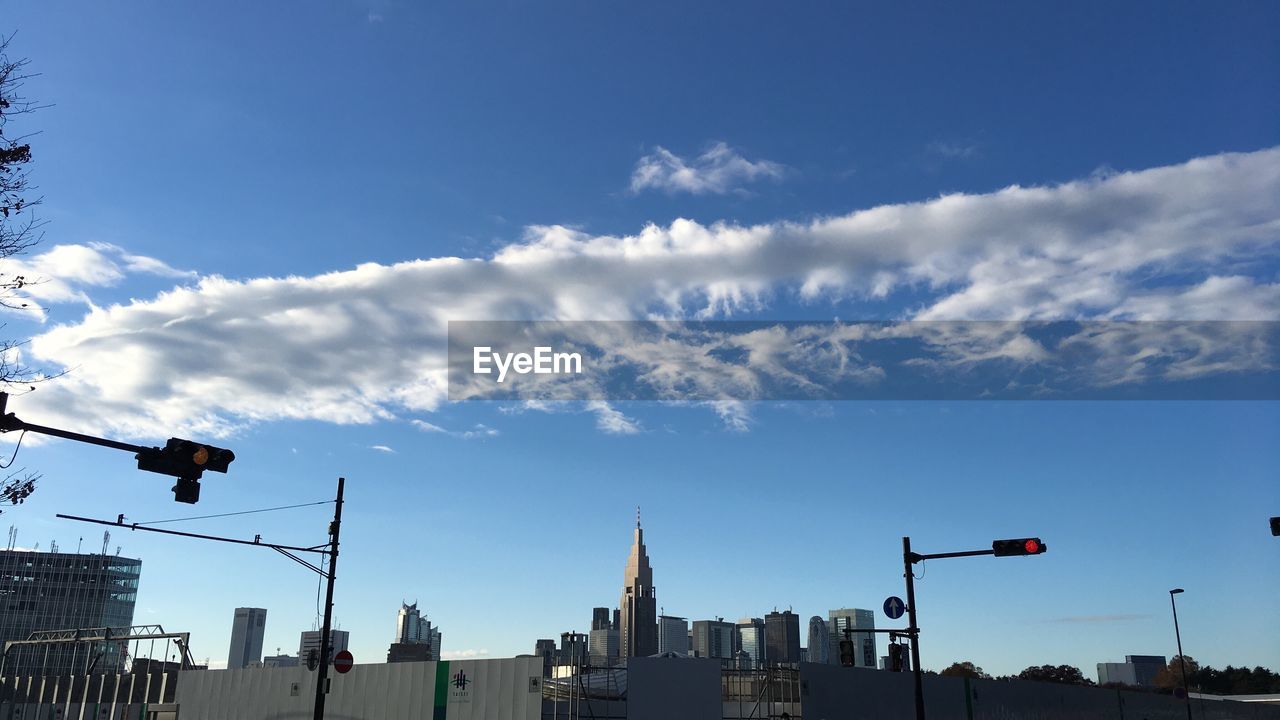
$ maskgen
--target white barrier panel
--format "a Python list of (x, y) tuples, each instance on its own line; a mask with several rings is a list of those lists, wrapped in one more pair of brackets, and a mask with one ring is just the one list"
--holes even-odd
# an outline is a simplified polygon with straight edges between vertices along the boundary
[[(534, 720), (540, 719), (542, 658), (505, 659), (356, 665), (348, 674), (330, 673), (330, 690), (326, 700), (326, 717), (338, 719), (385, 720)], [(303, 667), (232, 670), (192, 671), (180, 673), (175, 701), (179, 707), (181, 720), (301, 720), (312, 717), (317, 673)]]

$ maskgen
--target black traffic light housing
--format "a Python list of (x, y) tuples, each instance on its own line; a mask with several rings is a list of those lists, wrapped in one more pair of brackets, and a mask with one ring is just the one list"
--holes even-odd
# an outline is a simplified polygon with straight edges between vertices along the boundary
[(136, 454), (139, 469), (178, 478), (177, 482), (172, 488), (176, 501), (191, 504), (198, 502), (200, 490), (199, 481), (205, 470), (226, 473), (229, 465), (235, 458), (233, 451), (178, 438), (170, 438), (164, 448), (148, 448)]
[(1276, 517), (1271, 517), (1269, 523), (1270, 521), (1270, 528), (1272, 536), (1280, 536), (1280, 516)]
[(889, 652), (888, 661), (888, 670), (895, 672), (902, 672), (904, 668), (904, 659), (907, 645), (899, 643), (891, 643), (888, 648)]
[(1019, 538), (993, 541), (992, 548), (996, 557), (1035, 555), (1042, 554), (1047, 550), (1047, 546), (1038, 538)]
[(855, 657), (854, 644), (852, 640), (846, 639), (839, 642), (840, 660), (840, 664), (844, 667), (853, 667), (855, 664)]

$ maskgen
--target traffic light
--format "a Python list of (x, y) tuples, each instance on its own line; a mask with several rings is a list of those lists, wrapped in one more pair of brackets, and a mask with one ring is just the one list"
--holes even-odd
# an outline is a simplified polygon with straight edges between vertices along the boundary
[(889, 645), (888, 670), (895, 672), (902, 672), (904, 668), (904, 658), (906, 650), (906, 645), (898, 643), (892, 643)]
[(1270, 517), (1270, 528), (1272, 536), (1280, 536), (1280, 517)]
[(1044, 553), (1048, 547), (1038, 538), (1020, 538), (993, 541), (992, 548), (996, 557), (1035, 555)]
[(840, 641), (839, 645), (840, 655), (840, 664), (844, 667), (853, 667), (855, 664), (855, 653), (853, 640), (846, 639)]
[(199, 480), (205, 470), (226, 473), (229, 465), (234, 459), (233, 451), (177, 438), (170, 438), (164, 448), (150, 448), (136, 454), (139, 469), (178, 478), (178, 482), (172, 489), (178, 502), (193, 504), (199, 500)]

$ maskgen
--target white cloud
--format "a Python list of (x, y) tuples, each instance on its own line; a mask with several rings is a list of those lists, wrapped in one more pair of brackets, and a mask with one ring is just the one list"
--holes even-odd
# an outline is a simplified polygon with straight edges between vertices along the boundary
[(44, 319), (45, 306), (49, 304), (76, 302), (89, 303), (88, 289), (118, 285), (128, 274), (144, 274), (172, 278), (194, 278), (196, 273), (177, 270), (157, 259), (129, 253), (117, 246), (107, 243), (91, 242), (87, 244), (68, 244), (56, 245), (43, 252), (27, 257), (12, 257), (5, 260), (0, 281), (12, 282), (21, 277), (24, 284), (8, 301), (10, 305), (21, 306), (18, 311), (40, 320)]
[(452, 431), (435, 424), (418, 419), (414, 419), (410, 421), (413, 426), (424, 432), (441, 434), (461, 439), (471, 439), (493, 437), (499, 436), (500, 431), (482, 424), (476, 424), (471, 430), (457, 431)]
[(441, 651), (441, 660), (464, 660), (488, 657), (489, 649), (469, 649), (454, 651)]
[[(917, 319), (1238, 318), (1280, 319), (1274, 271), (1280, 258), (1280, 148), (1196, 159), (1183, 164), (1044, 187), (1012, 187), (984, 195), (950, 195), (923, 202), (883, 206), (839, 216), (749, 226), (676, 220), (667, 226), (650, 225), (629, 236), (595, 235), (559, 226), (531, 228), (524, 240), (485, 259), (436, 258), (385, 265), (372, 263), (317, 276), (231, 280), (215, 276), (145, 299), (90, 310), (79, 322), (58, 325), (31, 339), (29, 363), (74, 371), (24, 397), (17, 411), (29, 421), (150, 439), (187, 431), (206, 438), (228, 434), (249, 423), (282, 419), (315, 419), (337, 423), (363, 423), (429, 414), (446, 400), (445, 332), (448, 319), (615, 319), (737, 316), (785, 298), (807, 303), (854, 297), (873, 304), (908, 289), (930, 298), (908, 315)], [(83, 287), (119, 281), (92, 259), (110, 255), (100, 248), (79, 246), (66, 252), (63, 273)], [(781, 352), (776, 339), (760, 334), (747, 349), (765, 359)], [(491, 427), (452, 432), (422, 420), (419, 429), (466, 437), (493, 436)], [(607, 430), (636, 424), (597, 410), (597, 423)], [(1015, 344), (1000, 349), (1011, 357), (1034, 353), (1036, 348)], [(662, 347), (642, 348), (661, 360)]]
[(385, 445), (373, 445), (368, 448), (380, 452), (391, 454), (395, 454), (396, 451), (390, 447)]
[(621, 434), (626, 435), (639, 433), (642, 429), (638, 421), (630, 418), (607, 403), (602, 401), (594, 401), (587, 403), (587, 409), (596, 415), (596, 425), (599, 430), (608, 434)]
[(927, 150), (932, 154), (948, 159), (967, 159), (972, 158), (978, 155), (979, 151), (977, 144), (970, 142), (952, 142), (936, 141), (929, 144)]
[(640, 158), (631, 176), (630, 190), (637, 193), (647, 189), (656, 189), (671, 193), (683, 192), (694, 194), (724, 194), (739, 190), (741, 185), (764, 179), (779, 180), (785, 175), (784, 165), (766, 160), (749, 161), (723, 142), (717, 142), (696, 158), (687, 160), (660, 146), (655, 147), (653, 152)]

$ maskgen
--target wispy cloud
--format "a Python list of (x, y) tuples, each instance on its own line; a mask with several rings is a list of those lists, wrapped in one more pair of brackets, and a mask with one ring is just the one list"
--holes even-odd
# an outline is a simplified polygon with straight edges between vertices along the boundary
[(381, 452), (391, 454), (395, 454), (396, 451), (390, 447), (385, 445), (371, 445), (370, 449)]
[(440, 434), (461, 439), (472, 439), (494, 437), (499, 435), (500, 431), (482, 424), (476, 424), (472, 429), (460, 431), (452, 431), (432, 423), (418, 419), (409, 421), (414, 427), (424, 432)]
[(725, 194), (741, 190), (741, 186), (763, 179), (778, 180), (785, 175), (785, 166), (768, 160), (748, 160), (724, 142), (717, 142), (696, 158), (687, 160), (660, 146), (655, 147), (653, 152), (640, 158), (631, 176), (630, 188), (634, 194), (652, 188), (670, 193), (711, 194)]
[(930, 154), (947, 159), (968, 159), (980, 155), (980, 148), (976, 143), (968, 142), (956, 142), (934, 141), (927, 146), (927, 150)]
[(594, 401), (587, 404), (587, 409), (596, 415), (596, 425), (599, 430), (608, 434), (621, 434), (626, 435), (639, 433), (642, 429), (638, 421), (628, 417), (604, 401)]

